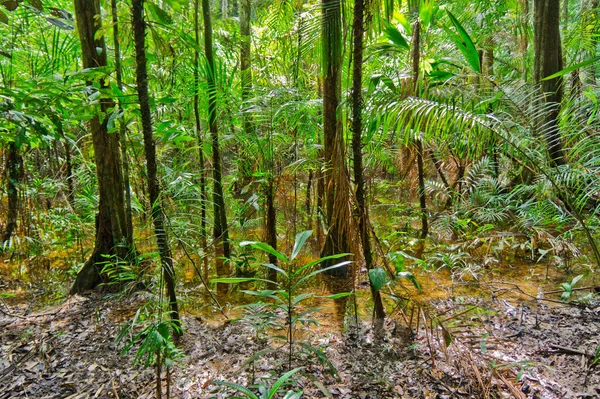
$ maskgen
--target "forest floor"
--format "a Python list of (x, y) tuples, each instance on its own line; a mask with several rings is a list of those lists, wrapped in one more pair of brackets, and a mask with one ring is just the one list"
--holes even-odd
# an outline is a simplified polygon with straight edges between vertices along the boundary
[[(305, 345), (305, 349), (297, 348), (293, 366), (304, 368), (292, 377), (293, 385), (282, 390), (303, 389), (304, 398), (518, 398), (600, 398), (600, 367), (595, 367), (595, 352), (600, 343), (600, 301), (592, 300), (583, 305), (570, 305), (532, 298), (513, 283), (490, 282), (476, 286), (481, 295), (453, 295), (424, 302), (409, 301), (392, 313), (385, 324), (383, 338), (375, 339), (368, 319), (355, 324), (347, 315), (344, 328), (332, 328), (333, 306), (317, 314), (324, 325), (297, 332)], [(154, 370), (132, 365), (135, 353), (119, 354), (123, 344), (115, 343), (124, 322), (152, 296), (147, 293), (139, 292), (126, 299), (116, 300), (97, 294), (70, 297), (60, 304), (30, 312), (36, 307), (25, 296), (0, 299), (0, 399), (17, 398), (154, 398), (156, 393)], [(250, 386), (252, 381), (270, 386), (287, 371), (286, 347), (279, 341), (258, 338), (248, 324), (191, 314), (183, 318), (186, 330), (180, 346), (186, 355), (172, 367), (170, 389), (172, 398), (224, 398), (234, 396), (233, 392), (213, 383), (219, 380)], [(253, 363), (247, 360), (262, 352)], [(163, 373), (163, 391), (167, 384)]]

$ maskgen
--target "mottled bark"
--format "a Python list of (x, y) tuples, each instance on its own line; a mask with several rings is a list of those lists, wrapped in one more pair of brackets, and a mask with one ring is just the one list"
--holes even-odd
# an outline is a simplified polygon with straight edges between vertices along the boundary
[[(114, 105), (112, 100), (104, 98), (100, 102), (100, 113), (87, 122), (92, 138), (98, 183), (99, 199), (99, 209), (96, 218), (96, 238), (93, 252), (80, 271), (71, 290), (72, 293), (80, 293), (94, 288), (102, 282), (101, 270), (108, 256), (116, 256), (124, 260), (129, 256), (132, 243), (127, 241), (127, 232), (124, 201), (119, 136), (115, 134), (108, 134), (107, 129), (108, 118), (100, 119), (100, 115), (106, 115)], [(99, 0), (74, 0), (74, 7), (82, 51), (83, 67), (88, 68), (103, 67), (107, 65), (106, 47), (103, 35), (99, 33), (102, 27)], [(104, 79), (99, 79), (100, 86), (106, 88), (108, 84)], [(87, 84), (91, 88), (91, 81)]]
[[(321, 254), (323, 256), (350, 252), (348, 237), (350, 226), (350, 217), (348, 193), (348, 187), (341, 120), (337, 115), (341, 94), (341, 70), (342, 54), (341, 9), (340, 0), (322, 0), (322, 47), (323, 59), (322, 63), (323, 83), (323, 109), (324, 143), (323, 151), (325, 166), (326, 197), (325, 201), (327, 233)], [(348, 278), (347, 267), (341, 267), (331, 270), (328, 274), (337, 277)], [(323, 267), (327, 267), (340, 261), (334, 260), (321, 263)]]

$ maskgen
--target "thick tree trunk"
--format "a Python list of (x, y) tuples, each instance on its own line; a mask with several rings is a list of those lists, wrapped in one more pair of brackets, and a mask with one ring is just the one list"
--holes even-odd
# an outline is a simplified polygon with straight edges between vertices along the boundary
[(23, 173), (23, 163), (22, 158), (15, 143), (14, 142), (10, 142), (7, 149), (5, 169), (7, 173), (6, 180), (7, 195), (8, 199), (7, 216), (7, 224), (6, 224), (2, 239), (3, 244), (10, 240), (17, 227), (19, 200), (19, 193), (18, 188)]
[(201, 243), (203, 251), (203, 277), (205, 282), (208, 282), (209, 276), (209, 271), (207, 234), (206, 205), (208, 201), (206, 190), (205, 165), (203, 143), (204, 141), (201, 126), (199, 104), (199, 78), (200, 56), (198, 49), (200, 44), (199, 19), (199, 0), (195, 0), (194, 5), (194, 21), (195, 41), (196, 47), (194, 57), (194, 101), (193, 105), (194, 109), (195, 121), (196, 137), (198, 144), (200, 175), (201, 215)]
[(540, 87), (545, 96), (545, 102), (550, 108), (537, 123), (537, 130), (543, 132), (549, 148), (550, 159), (553, 165), (561, 165), (565, 163), (564, 154), (558, 124), (558, 117), (563, 90), (563, 81), (562, 77), (549, 80), (541, 80), (563, 69), (562, 53), (560, 33), (560, 0), (534, 0), (534, 46), (535, 50), (534, 67), (534, 80)]
[[(89, 121), (89, 129), (91, 133), (94, 150), (99, 193), (99, 209), (96, 219), (96, 237), (94, 251), (78, 274), (71, 293), (79, 293), (92, 289), (102, 282), (101, 270), (102, 264), (106, 262), (106, 255), (126, 259), (131, 252), (132, 243), (127, 241), (127, 233), (123, 189), (123, 182), (120, 153), (119, 136), (115, 134), (108, 134), (107, 129), (108, 118), (101, 119), (98, 114)], [(78, 31), (82, 48), (83, 68), (92, 68), (107, 66), (107, 57), (104, 36), (98, 33), (102, 27), (99, 0), (74, 0), (75, 11)], [(100, 115), (106, 115), (115, 104), (109, 99), (101, 99), (100, 104)], [(99, 79), (101, 87), (106, 88), (108, 83), (103, 79)], [(87, 86), (92, 86), (90, 81)]]
[(143, 6), (144, 0), (132, 0), (132, 21), (135, 45), (136, 61), (136, 74), (137, 88), (142, 125), (147, 170), (148, 186), (154, 229), (163, 270), (163, 274), (171, 309), (170, 316), (175, 325), (174, 334), (177, 338), (182, 334), (175, 289), (173, 261), (164, 224), (164, 217), (160, 194), (160, 188), (157, 175), (156, 150), (153, 137), (152, 120), (149, 97), (145, 44), (145, 25), (143, 13)]
[[(356, 190), (356, 202), (358, 213), (358, 222), (360, 239), (367, 270), (373, 269), (373, 258), (368, 227), (368, 210), (365, 199), (365, 186), (363, 172), (362, 145), (361, 140), (363, 127), (362, 122), (363, 100), (362, 93), (363, 59), (364, 17), (364, 0), (355, 0), (354, 5), (353, 34), (353, 75), (352, 98), (352, 140), (354, 175)], [(377, 336), (382, 335), (385, 313), (380, 293), (374, 289), (373, 284), (369, 281), (374, 304), (375, 322), (375, 331)]]
[[(342, 253), (347, 253), (350, 249), (348, 239), (351, 220), (349, 205), (349, 185), (346, 168), (341, 120), (337, 116), (337, 110), (341, 95), (341, 63), (342, 59), (341, 10), (340, 0), (322, 0), (322, 47), (323, 59), (322, 63), (323, 77), (323, 109), (325, 178), (326, 186), (326, 199), (325, 203), (327, 232), (321, 255), (325, 256)], [(348, 278), (347, 267), (341, 267), (331, 270), (328, 274), (332, 276), (344, 278)], [(322, 267), (329, 267), (340, 260), (333, 260), (322, 263)]]
[[(222, 171), (219, 140), (219, 136), (217, 122), (217, 105), (215, 75), (215, 68), (213, 52), (212, 35), (212, 25), (211, 21), (209, 0), (202, 0), (202, 7), (204, 22), (204, 30), (205, 52), (208, 68), (208, 102), (209, 128), (211, 135), (213, 158), (213, 184), (214, 228), (213, 232), (216, 249), (216, 270), (218, 276), (226, 276), (229, 272), (228, 264), (224, 262), (223, 257), (229, 259), (231, 255), (227, 226), (226, 208), (225, 207), (222, 182)], [(223, 293), (227, 290), (227, 286), (219, 283), (217, 289), (219, 293)]]

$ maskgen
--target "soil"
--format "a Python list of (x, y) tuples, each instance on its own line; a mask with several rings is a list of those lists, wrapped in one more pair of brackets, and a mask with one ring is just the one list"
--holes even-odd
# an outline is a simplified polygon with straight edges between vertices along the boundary
[[(288, 390), (303, 390), (303, 398), (548, 398), (600, 398), (600, 369), (593, 364), (600, 334), (600, 303), (595, 299), (577, 307), (521, 295), (517, 288), (499, 284), (488, 284), (486, 297), (452, 297), (418, 305), (413, 301), (402, 302), (385, 323), (383, 336), (376, 339), (368, 321), (361, 321), (357, 327), (347, 315), (344, 330), (328, 326), (329, 314), (324, 322), (327, 328), (311, 326), (297, 333), (306, 348), (296, 347), (292, 367), (304, 367), (290, 378), (292, 385), (281, 387), (279, 398)], [(127, 299), (107, 299), (98, 294), (86, 297), (74, 296), (59, 305), (29, 314), (30, 304), (4, 300), (0, 304), (0, 398), (153, 398), (156, 394), (156, 377), (154, 369), (133, 365), (136, 347), (129, 354), (121, 355), (122, 343), (115, 343), (123, 324), (152, 296), (146, 293), (138, 293)], [(288, 370), (287, 346), (281, 341), (257, 335), (248, 323), (189, 316), (183, 318), (186, 330), (180, 346), (185, 355), (170, 368), (170, 396), (174, 398), (223, 398), (243, 395), (214, 382), (225, 381), (246, 386), (260, 384), (269, 387)], [(167, 376), (162, 373), (163, 396), (167, 394)]]

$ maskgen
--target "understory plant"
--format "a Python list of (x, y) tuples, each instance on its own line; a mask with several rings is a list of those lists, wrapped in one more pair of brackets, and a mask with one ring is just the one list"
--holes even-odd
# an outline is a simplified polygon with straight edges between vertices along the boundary
[[(279, 378), (277, 380), (271, 387), (264, 383), (256, 385), (257, 390), (258, 388), (259, 395), (257, 395), (247, 388), (241, 385), (225, 381), (216, 381), (212, 384), (228, 387), (240, 393), (249, 399), (270, 399), (274, 398), (280, 388), (281, 388), (288, 383), (291, 383), (292, 377), (297, 373), (303, 369), (301, 368), (296, 368), (287, 372)], [(301, 389), (296, 391), (292, 390), (288, 390), (283, 398), (284, 399), (298, 399), (302, 397), (303, 392)]]
[(265, 284), (267, 288), (260, 290), (241, 290), (246, 294), (255, 296), (266, 315), (260, 319), (269, 320), (268, 326), (285, 332), (285, 335), (273, 336), (286, 341), (287, 350), (288, 370), (291, 370), (294, 351), (296, 326), (318, 324), (317, 320), (310, 315), (321, 309), (315, 307), (303, 308), (302, 303), (317, 297), (322, 298), (337, 299), (351, 294), (343, 293), (324, 296), (318, 296), (311, 292), (303, 292), (304, 285), (321, 273), (348, 265), (352, 261), (344, 261), (325, 268), (317, 268), (318, 265), (327, 260), (337, 259), (348, 256), (350, 254), (337, 254), (320, 258), (301, 266), (298, 265), (298, 256), (313, 231), (308, 230), (297, 234), (292, 252), (289, 256), (276, 250), (266, 243), (251, 241), (241, 242), (241, 247), (250, 247), (271, 254), (277, 258), (280, 266), (263, 262), (262, 266), (275, 271), (277, 276), (276, 280), (257, 278), (228, 278), (212, 279), (213, 283), (237, 284), (251, 281)]
[[(184, 357), (184, 352), (177, 348), (176, 338), (181, 335), (181, 323), (165, 316), (169, 311), (170, 305), (163, 295), (164, 289), (164, 281), (160, 272), (161, 277), (157, 285), (161, 294), (157, 299), (153, 298), (139, 308), (131, 320), (125, 324), (117, 338), (117, 343), (125, 343), (120, 353), (124, 355), (134, 350), (135, 354), (132, 364), (147, 367), (154, 367), (156, 375), (156, 399), (162, 398), (162, 369), (166, 368), (167, 385), (166, 390), (168, 399), (170, 395), (170, 370), (176, 360)], [(128, 282), (136, 281), (132, 272), (116, 267), (114, 273), (126, 271), (123, 275), (123, 279), (116, 282), (125, 283), (123, 290), (128, 290)]]

